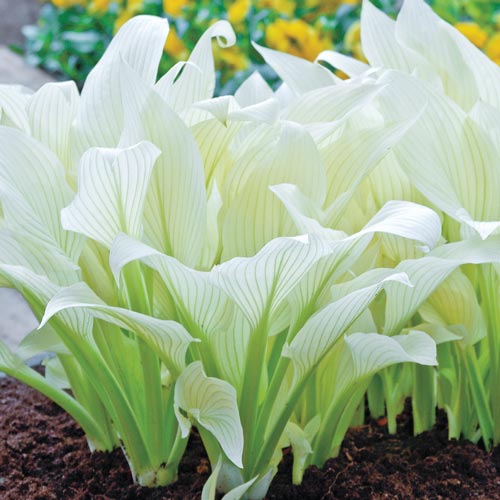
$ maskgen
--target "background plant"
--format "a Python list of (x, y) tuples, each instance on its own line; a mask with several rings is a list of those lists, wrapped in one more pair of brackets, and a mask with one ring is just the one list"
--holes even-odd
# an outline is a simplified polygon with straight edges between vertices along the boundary
[[(217, 83), (216, 95), (233, 93), (241, 82), (255, 70), (259, 70), (269, 83), (276, 84), (278, 80), (274, 72), (262, 64), (262, 60), (250, 45), (252, 40), (272, 48), (312, 60), (323, 50), (334, 49), (364, 61), (364, 56), (361, 48), (359, 27), (360, 1), (323, 2), (319, 0), (265, 0), (254, 2), (246, 0), (208, 2), (204, 1), (188, 2), (176, 0), (122, 0), (118, 1), (86, 0), (56, 0), (43, 5), (38, 25), (25, 27), (27, 62), (40, 66), (63, 77), (74, 79), (81, 85), (118, 28), (130, 17), (140, 14), (165, 16), (171, 21), (172, 31), (165, 47), (165, 54), (160, 65), (161, 73), (176, 62), (185, 59), (201, 35), (215, 19), (227, 18), (238, 30), (238, 43), (229, 50), (216, 52)], [(439, 15), (455, 26), (495, 61), (500, 61), (500, 41), (498, 17), (500, 12), (500, 3), (490, 1), (473, 2), (453, 1), (431, 1), (430, 3)], [(395, 0), (375, 1), (374, 4), (392, 16), (397, 13), (401, 2)]]

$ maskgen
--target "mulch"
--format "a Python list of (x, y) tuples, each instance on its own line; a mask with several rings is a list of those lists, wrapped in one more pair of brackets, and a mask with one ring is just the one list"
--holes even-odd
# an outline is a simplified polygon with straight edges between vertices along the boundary
[[(400, 417), (397, 435), (389, 435), (382, 422), (369, 421), (366, 425), (349, 430), (339, 456), (328, 461), (322, 469), (311, 467), (306, 472), (301, 486), (291, 485), (292, 455), (286, 453), (266, 499), (270, 500), (385, 499), (416, 499), (449, 500), (469, 499), (500, 500), (500, 446), (488, 453), (483, 448), (466, 441), (448, 441), (445, 415), (439, 412), (437, 424), (433, 430), (414, 437), (412, 433), (411, 409), (408, 402), (404, 414)], [(200, 498), (203, 485), (210, 473), (210, 467), (199, 438), (194, 433), (180, 467), (178, 483), (170, 486), (154, 489), (142, 488), (132, 484), (128, 466), (121, 452), (90, 454), (82, 432), (75, 422), (56, 405), (35, 391), (9, 378), (1, 378), (0, 383), (0, 499), (7, 500), (191, 500)]]

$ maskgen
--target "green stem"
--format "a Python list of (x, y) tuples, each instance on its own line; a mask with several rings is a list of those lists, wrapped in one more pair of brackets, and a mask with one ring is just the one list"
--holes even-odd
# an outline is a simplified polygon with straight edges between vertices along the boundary
[[(119, 447), (119, 441), (113, 428), (110, 417), (93, 387), (88, 383), (84, 374), (73, 356), (63, 355), (59, 355), (58, 357), (69, 381), (71, 389), (76, 400), (85, 408), (91, 410), (93, 418), (97, 422), (103, 433), (107, 434), (107, 442), (113, 443), (113, 448)], [(101, 449), (98, 444), (94, 443), (89, 435), (87, 437), (91, 450), (108, 451), (110, 448)]]
[(370, 377), (366, 377), (356, 382), (354, 388), (351, 384), (343, 390), (330, 404), (324, 416), (322, 416), (320, 427), (314, 441), (315, 445), (313, 454), (311, 458), (311, 462), (319, 467), (323, 465), (326, 460), (334, 456), (338, 453), (338, 449), (352, 421), (354, 414), (362, 399), (369, 383)]
[(435, 424), (436, 410), (436, 376), (434, 367), (430, 366), (424, 366), (416, 364), (411, 364), (413, 384), (412, 389), (412, 409), (414, 425), (414, 435), (417, 435), (432, 428)]
[(480, 376), (480, 370), (477, 361), (474, 346), (464, 346), (462, 352), (464, 365), (466, 368), (470, 386), (471, 394), (481, 430), (483, 439), (486, 449), (490, 449), (492, 444), (494, 433), (494, 421), (489, 407), (489, 403), (483, 381)]
[[(267, 321), (263, 319), (250, 336), (245, 365), (245, 371), (239, 405), (242, 427), (243, 427), (245, 444), (243, 456), (243, 463), (246, 470), (250, 470), (255, 459), (255, 453), (254, 442), (258, 429), (256, 425), (258, 406), (258, 398), (265, 355), (267, 336)], [(263, 318), (267, 316), (266, 312)], [(247, 480), (252, 479), (249, 476)]]
[(500, 314), (498, 306), (500, 299), (499, 287), (500, 285), (499, 278), (495, 269), (492, 265), (482, 265), (480, 279), (481, 303), (484, 315), (487, 322), (488, 363), (489, 373), (488, 383), (489, 388), (492, 418), (494, 423), (493, 437), (493, 441), (495, 445), (500, 443), (500, 334)]
[[(164, 462), (168, 452), (165, 445), (164, 432), (166, 417), (163, 404), (163, 399), (161, 382), (160, 363), (158, 355), (150, 349), (140, 337), (136, 336), (136, 345), (139, 356), (142, 374), (142, 408), (137, 409), (141, 413), (146, 445), (149, 449), (150, 458), (153, 465), (159, 465)], [(142, 271), (140, 262), (135, 261), (127, 265), (122, 272), (125, 286), (128, 308), (150, 316), (152, 312), (152, 302), (149, 296), (149, 290), (153, 288), (146, 283), (146, 277)], [(131, 386), (139, 388), (135, 385)]]

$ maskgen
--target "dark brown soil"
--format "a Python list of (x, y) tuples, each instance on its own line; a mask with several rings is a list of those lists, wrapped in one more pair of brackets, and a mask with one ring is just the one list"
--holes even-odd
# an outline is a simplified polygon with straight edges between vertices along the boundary
[[(70, 417), (38, 393), (13, 380), (0, 378), (0, 499), (5, 500), (130, 500), (134, 499), (155, 500), (192, 500), (200, 498), (202, 487), (209, 474), (209, 465), (198, 437), (193, 436), (180, 468), (179, 481), (173, 486), (151, 490), (132, 485), (127, 464), (120, 451), (109, 454), (97, 453), (90, 455), (81, 431)], [(500, 446), (489, 454), (476, 445), (463, 441), (448, 442), (445, 418), (440, 414), (435, 430), (416, 437), (411, 434), (411, 419), (408, 409), (401, 418), (398, 436), (389, 436), (384, 427), (374, 422), (350, 431), (338, 458), (328, 461), (322, 470), (313, 467), (307, 471), (301, 486), (291, 486), (291, 454), (286, 454), (268, 495), (268, 500), (379, 499), (486, 499), (491, 500), (500, 499)]]

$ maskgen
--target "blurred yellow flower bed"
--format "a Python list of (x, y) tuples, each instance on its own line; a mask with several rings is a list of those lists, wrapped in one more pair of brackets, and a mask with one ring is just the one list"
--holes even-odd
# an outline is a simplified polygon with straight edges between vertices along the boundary
[[(237, 45), (229, 49), (216, 51), (217, 89), (218, 94), (231, 92), (255, 69), (261, 70), (272, 85), (276, 78), (272, 71), (264, 69), (261, 60), (251, 45), (251, 41), (313, 61), (322, 50), (334, 49), (364, 61), (361, 45), (359, 17), (361, 0), (194, 0), (52, 0), (43, 6), (38, 26), (25, 27), (27, 60), (33, 64), (42, 66), (51, 71), (82, 82), (101, 55), (117, 29), (133, 16), (140, 14), (150, 14), (169, 18), (171, 31), (165, 46), (165, 56), (160, 72), (186, 57), (197, 40), (210, 24), (219, 19), (229, 19), (239, 36)], [(435, 10), (496, 62), (500, 64), (500, 2), (453, 0), (435, 0), (429, 2)], [(375, 0), (373, 3), (390, 15), (395, 15), (401, 2), (397, 0)]]

